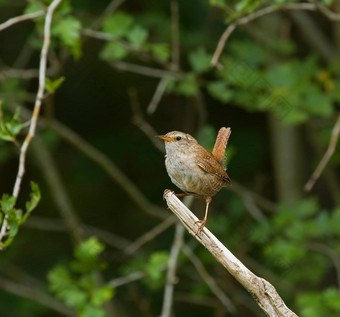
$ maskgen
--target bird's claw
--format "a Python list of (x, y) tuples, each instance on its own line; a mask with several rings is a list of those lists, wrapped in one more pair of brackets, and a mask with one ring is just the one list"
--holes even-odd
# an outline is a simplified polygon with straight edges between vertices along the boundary
[(165, 200), (165, 196), (169, 193), (170, 193), (170, 192), (175, 194), (174, 191), (173, 191), (169, 189), (165, 189), (163, 195), (163, 200)]
[(204, 228), (207, 221), (205, 220), (199, 220), (194, 223), (195, 224), (199, 223), (201, 224), (196, 232), (195, 236), (197, 236)]

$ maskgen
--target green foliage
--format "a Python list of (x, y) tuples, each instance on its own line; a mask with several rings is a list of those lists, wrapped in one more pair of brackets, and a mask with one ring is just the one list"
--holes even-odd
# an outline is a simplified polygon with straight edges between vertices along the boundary
[(122, 59), (126, 57), (129, 53), (129, 52), (124, 45), (118, 42), (108, 42), (103, 49), (100, 54), (100, 57), (105, 60), (118, 59)]
[(82, 26), (80, 20), (72, 16), (64, 17), (53, 24), (52, 30), (52, 34), (58, 38), (59, 38), (63, 46), (70, 50), (75, 59), (79, 59), (81, 56), (81, 34), (80, 34)]
[(104, 246), (94, 237), (92, 237), (82, 243), (74, 250), (74, 260), (66, 265), (56, 265), (48, 274), (49, 289), (53, 292), (55, 296), (61, 300), (68, 306), (77, 310), (78, 316), (92, 316), (96, 317), (105, 316), (103, 304), (112, 298), (114, 294), (113, 288), (106, 284), (99, 287), (95, 273), (103, 270), (107, 266), (100, 258), (100, 253), (104, 250)]
[(156, 43), (148, 42), (149, 32), (146, 28), (136, 22), (133, 16), (121, 11), (118, 11), (106, 18), (103, 24), (103, 31), (113, 36), (113, 39), (106, 44), (100, 54), (101, 59), (109, 61), (112, 60), (118, 60), (126, 58), (132, 53), (146, 55), (152, 55), (149, 57), (163, 63), (168, 60), (170, 56), (168, 45), (164, 43)]
[(26, 202), (26, 212), (24, 213), (19, 209), (15, 208), (16, 201), (15, 197), (7, 194), (3, 194), (0, 203), (1, 225), (3, 224), (4, 216), (7, 220), (8, 228), (8, 233), (5, 241), (0, 241), (0, 247), (4, 248), (10, 245), (17, 234), (20, 226), (26, 221), (31, 212), (35, 209), (39, 202), (41, 198), (40, 190), (37, 184), (31, 181), (31, 187), (30, 200)]
[(210, 64), (211, 60), (211, 56), (206, 53), (205, 49), (201, 47), (201, 48), (191, 52), (189, 55), (189, 61), (193, 70), (193, 71), (198, 72), (196, 73), (204, 72), (210, 69), (211, 65)]
[(317, 285), (327, 272), (328, 267), (327, 258), (318, 253), (319, 249), (329, 249), (340, 250), (340, 244), (339, 243), (340, 233), (339, 229), (340, 217), (339, 207), (331, 212), (321, 211), (315, 198), (302, 200), (290, 205), (280, 205), (274, 216), (258, 225), (252, 231), (251, 240), (262, 245), (262, 251), (267, 260), (275, 266), (286, 270), (286, 279), (294, 283), (304, 283), (306, 288)]
[(47, 91), (51, 94), (55, 93), (55, 92), (60, 86), (64, 81), (66, 77), (62, 76), (54, 80), (47, 78), (46, 77), (45, 83), (45, 87)]
[(169, 257), (169, 256), (168, 252), (160, 251), (162, 252), (156, 252), (151, 255), (145, 267), (147, 274), (145, 281), (150, 288), (154, 289), (158, 289), (164, 285), (164, 279), (163, 281), (164, 273), (164, 267), (166, 267)]
[(305, 293), (298, 296), (298, 304), (300, 308), (302, 317), (314, 317), (325, 316), (334, 317), (339, 316), (340, 312), (340, 293), (338, 289), (333, 288), (329, 288), (322, 291)]
[(339, 85), (338, 80), (331, 70), (323, 71), (316, 58), (312, 56), (303, 60), (289, 59), (268, 68), (265, 63), (268, 58), (267, 52), (259, 46), (244, 41), (240, 44), (236, 42), (232, 47), (233, 56), (223, 60), (224, 68), (215, 74), (220, 80), (215, 80), (207, 84), (208, 92), (215, 98), (224, 103), (232, 103), (250, 111), (271, 111), (281, 120), (290, 124), (295, 124), (304, 122), (312, 117), (329, 117), (334, 111), (334, 104), (340, 100), (335, 88)]
[(16, 140), (16, 135), (21, 131), (22, 127), (21, 123), (19, 119), (20, 115), (20, 108), (17, 108), (14, 114), (10, 120), (8, 120), (4, 119), (4, 117), (2, 109), (2, 102), (0, 99), (0, 139), (13, 142)]

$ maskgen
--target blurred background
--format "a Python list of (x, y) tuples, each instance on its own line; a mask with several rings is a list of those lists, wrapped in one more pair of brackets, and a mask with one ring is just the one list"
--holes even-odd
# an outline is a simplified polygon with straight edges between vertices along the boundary
[[(183, 232), (162, 197), (165, 188), (180, 192), (171, 182), (164, 167), (164, 144), (153, 136), (175, 130), (191, 133), (202, 145), (211, 150), (220, 126), (230, 127), (232, 131), (227, 148), (227, 170), (233, 185), (220, 191), (212, 201), (207, 226), (250, 270), (273, 284), (289, 308), (302, 316), (340, 316), (340, 191), (339, 187), (340, 153), (336, 145), (340, 127), (339, 113), (340, 91), (340, 1), (305, 1), (147, 0), (143, 1), (115, 0), (82, 1), (62, 0), (53, 15), (50, 47), (47, 60), (46, 90), (35, 136), (28, 149), (25, 173), (15, 208), (29, 213), (26, 201), (42, 199), (20, 227), (20, 214), (11, 222), (19, 230), (1, 240), (15, 239), (0, 253), (0, 316), (161, 316), (240, 316), (264, 316), (253, 299), (192, 235)], [(17, 175), (20, 149), (28, 130), (38, 87), (40, 53), (43, 41), (45, 10), (40, 16), (0, 30), (0, 193), (11, 195)], [(21, 15), (46, 9), (51, 1), (1, 0), (0, 23)], [(205, 201), (197, 199), (191, 203), (191, 209), (201, 220), (204, 211)], [(169, 257), (177, 264), (174, 281), (167, 279)], [(325, 166), (308, 182), (326, 152)], [(2, 196), (1, 224), (9, 196)], [(163, 295), (167, 286), (172, 290), (173, 298)], [(170, 300), (170, 310), (166, 312), (165, 301)]]

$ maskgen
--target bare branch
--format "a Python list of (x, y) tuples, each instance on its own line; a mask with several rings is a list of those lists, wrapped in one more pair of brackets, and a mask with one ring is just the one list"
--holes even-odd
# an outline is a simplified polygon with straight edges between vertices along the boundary
[(177, 218), (172, 215), (171, 216), (167, 218), (159, 224), (151, 229), (151, 230), (147, 232), (141, 236), (127, 247), (125, 251), (126, 254), (132, 254), (136, 252), (140, 247), (149, 241), (153, 240), (153, 239), (175, 223), (176, 223), (177, 219)]
[(33, 301), (51, 309), (65, 316), (74, 316), (74, 311), (73, 311), (67, 307), (62, 303), (56, 300), (52, 297), (46, 294), (46, 292), (34, 287), (18, 283), (0, 276), (0, 289), (1, 289), (7, 292)]
[(165, 76), (180, 78), (180, 74), (173, 72), (157, 68), (152, 68), (150, 67), (137, 64), (129, 63), (116, 60), (118, 61), (114, 61), (110, 62), (110, 65), (115, 68), (120, 70), (127, 71), (138, 74), (150, 77), (161, 78)]
[(218, 62), (227, 41), (230, 36), (235, 29), (239, 26), (247, 24), (256, 19), (265, 15), (281, 10), (308, 10), (315, 11), (317, 7), (313, 4), (309, 3), (289, 3), (280, 7), (271, 6), (263, 8), (246, 16), (240, 18), (231, 23), (226, 29), (221, 36), (218, 43), (212, 58), (211, 63), (212, 66), (218, 66)]
[(66, 190), (57, 168), (50, 153), (45, 145), (39, 137), (36, 137), (32, 144), (32, 149), (36, 158), (38, 165), (42, 171), (42, 174), (45, 178), (46, 183), (50, 190), (51, 196), (52, 196), (60, 214), (62, 218), (65, 223), (69, 233), (73, 239), (75, 243), (80, 243), (85, 236), (84, 232), (79, 219), (70, 199), (67, 194)]
[(37, 69), (7, 69), (0, 72), (0, 80), (4, 80), (8, 78), (13, 78), (30, 79), (39, 77), (39, 70)]
[(0, 31), (1, 31), (11, 26), (20, 22), (33, 19), (40, 16), (44, 15), (46, 13), (42, 10), (40, 11), (35, 12), (27, 14), (26, 14), (11, 18), (5, 22), (1, 23), (0, 26)]
[(234, 314), (236, 313), (236, 309), (234, 305), (231, 301), (226, 295), (220, 288), (215, 281), (208, 272), (200, 260), (194, 253), (191, 249), (187, 244), (185, 244), (181, 247), (183, 252), (188, 258), (192, 263), (204, 281), (215, 295), (226, 308), (228, 311)]
[[(25, 172), (25, 167), (26, 153), (28, 148), (31, 141), (34, 136), (37, 124), (39, 114), (45, 89), (45, 82), (46, 72), (47, 56), (50, 43), (50, 37), (52, 17), (55, 10), (62, 0), (53, 0), (49, 7), (48, 7), (45, 19), (44, 31), (43, 46), (41, 52), (39, 70), (39, 85), (36, 97), (35, 104), (28, 133), (20, 149), (19, 166), (18, 171), (13, 190), (12, 194), (15, 198), (19, 198), (18, 197), (23, 176)], [(5, 217), (2, 224), (0, 231), (0, 242), (6, 234), (7, 228), (7, 218)]]
[(319, 163), (317, 167), (307, 182), (304, 187), (305, 191), (310, 191), (326, 166), (332, 155), (334, 154), (337, 144), (340, 131), (340, 114), (332, 130), (330, 141), (327, 149), (323, 157)]
[(101, 152), (73, 131), (61, 123), (55, 120), (51, 120), (46, 123), (62, 137), (78, 149), (85, 155), (104, 169), (111, 178), (117, 182), (142, 211), (157, 218), (164, 219), (168, 217), (168, 214), (161, 208), (154, 205), (149, 201), (147, 199), (139, 189), (115, 164), (108, 156)]
[(318, 0), (311, 0), (310, 2), (314, 3), (318, 10), (325, 16), (330, 20), (339, 22), (340, 20), (340, 14), (332, 11), (326, 7), (321, 4)]
[(166, 279), (166, 283), (164, 291), (163, 303), (162, 308), (161, 317), (170, 317), (172, 308), (173, 298), (174, 286), (176, 283), (176, 274), (178, 255), (180, 250), (182, 246), (184, 233), (185, 231), (183, 226), (179, 223), (177, 223), (175, 228), (175, 235), (168, 263), (168, 267)]
[(198, 219), (175, 195), (172, 191), (166, 190), (163, 197), (166, 199), (168, 206), (176, 215), (180, 219), (184, 226), (189, 232), (193, 236), (205, 247), (210, 251), (210, 252), (229, 272), (255, 299), (257, 303), (268, 316), (273, 317), (296, 317), (298, 316), (287, 307), (273, 286), (266, 280), (257, 276), (247, 268), (205, 227), (198, 235), (195, 234), (198, 228), (199, 224), (194, 224)]

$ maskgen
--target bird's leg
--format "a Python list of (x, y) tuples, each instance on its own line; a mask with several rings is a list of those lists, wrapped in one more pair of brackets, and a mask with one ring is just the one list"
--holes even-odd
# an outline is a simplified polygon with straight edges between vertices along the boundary
[(187, 196), (191, 195), (188, 193), (182, 193), (176, 194), (175, 192), (175, 194), (178, 198)]
[(199, 223), (201, 224), (197, 231), (195, 235), (199, 234), (203, 229), (207, 221), (207, 220), (209, 205), (212, 200), (212, 198), (211, 197), (207, 197), (206, 200), (206, 206), (205, 215), (203, 220), (199, 220), (195, 222), (196, 223), (194, 224)]
[(165, 195), (169, 193), (170, 192), (174, 193), (178, 198), (190, 195), (192, 194), (186, 193), (182, 193), (176, 194), (174, 191), (167, 189), (164, 191), (163, 198), (164, 199), (165, 199)]

